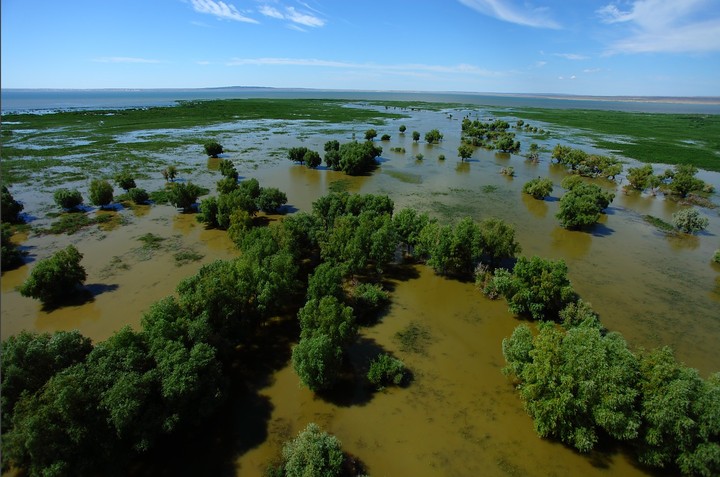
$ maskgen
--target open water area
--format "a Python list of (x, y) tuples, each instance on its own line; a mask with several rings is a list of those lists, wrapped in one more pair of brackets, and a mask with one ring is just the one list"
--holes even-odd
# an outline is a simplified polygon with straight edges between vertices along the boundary
[[(716, 208), (697, 208), (711, 222), (706, 231), (696, 236), (669, 236), (642, 220), (648, 214), (670, 222), (672, 213), (686, 206), (658, 195), (622, 192), (623, 177), (616, 182), (594, 181), (617, 195), (598, 225), (586, 232), (561, 229), (556, 217), (565, 169), (552, 163), (546, 151), (536, 165), (519, 156), (478, 149), (467, 163), (457, 157), (462, 117), (492, 118), (482, 105), (465, 100), (469, 106), (437, 111), (401, 111), (409, 117), (389, 120), (382, 126), (363, 124), (326, 125), (310, 121), (241, 121), (224, 125), (218, 139), (244, 179), (256, 177), (262, 185), (286, 191), (289, 210), (309, 210), (313, 201), (338, 186), (353, 193), (389, 194), (397, 210), (410, 206), (450, 223), (468, 215), (477, 220), (496, 216), (513, 225), (524, 255), (566, 260), (573, 286), (599, 313), (604, 327), (622, 333), (632, 350), (670, 345), (679, 360), (698, 369), (704, 378), (720, 370), (720, 267), (711, 263), (712, 253), (720, 247), (720, 217)], [(370, 475), (466, 476), (657, 475), (637, 466), (624, 448), (604, 448), (585, 456), (558, 443), (538, 438), (513, 386), (500, 371), (504, 364), (500, 343), (521, 322), (508, 312), (504, 300), (487, 300), (473, 284), (439, 277), (428, 266), (416, 265), (389, 279), (393, 304), (378, 324), (361, 329), (360, 340), (349, 350), (353, 366), (361, 366), (375, 349), (383, 348), (403, 360), (415, 376), (410, 386), (372, 393), (360, 385), (350, 387), (341, 399), (324, 399), (301, 387), (288, 359), (258, 391), (259, 401), (238, 403), (220, 426), (219, 435), (252, 433), (223, 463), (205, 462), (196, 453), (181, 455), (167, 469), (230, 469), (238, 476), (260, 476), (268, 462), (277, 457), (282, 443), (313, 421), (342, 440), (343, 448), (364, 461)], [(205, 229), (192, 214), (179, 214), (172, 206), (154, 205), (146, 208), (118, 210), (124, 222), (112, 230), (89, 228), (72, 235), (30, 235), (21, 242), (31, 258), (24, 267), (2, 273), (1, 332), (3, 339), (24, 329), (39, 331), (78, 329), (97, 343), (127, 324), (138, 328), (142, 314), (152, 303), (172, 293), (179, 281), (213, 260), (231, 258), (237, 253), (225, 232)], [(26, 279), (35, 263), (71, 243), (79, 248), (95, 300), (46, 312), (37, 301), (21, 297), (15, 288)], [(375, 141), (383, 147), (380, 166), (371, 176), (352, 177), (323, 168), (311, 170), (287, 161), (282, 149), (301, 145), (321, 152), (326, 140), (350, 141), (372, 127), (391, 141)], [(179, 178), (213, 189), (220, 176), (215, 163), (196, 149), (155, 157), (186, 171)], [(37, 226), (52, 207), (52, 188), (40, 190), (25, 184), (11, 188)], [(545, 139), (517, 132), (524, 149), (532, 141), (549, 151), (558, 142), (593, 150), (570, 130), (533, 122), (551, 132)], [(403, 351), (394, 334), (412, 324), (425, 331), (428, 339), (422, 352)], [(541, 202), (520, 193), (524, 182), (539, 176), (552, 178), (555, 187), (551, 197)], [(437, 127), (445, 138), (437, 145), (413, 142), (410, 131), (426, 132)], [(139, 238), (149, 232), (165, 239), (158, 249), (146, 250)], [(190, 250), (202, 256), (198, 261), (178, 264), (174, 256), (179, 250)], [(158, 172), (137, 184), (154, 191), (165, 183)], [(702, 172), (700, 177), (720, 189), (719, 173)], [(500, 168), (514, 166), (515, 178), (500, 175)], [(353, 92), (368, 96), (349, 100), (391, 99)], [(397, 133), (401, 123), (408, 127), (404, 135)], [(81, 181), (67, 185), (80, 188), (88, 186)], [(202, 439), (209, 442), (220, 441), (210, 434)], [(120, 107), (116, 105), (94, 103), (94, 107)], [(394, 147), (405, 148), (406, 153), (392, 152)], [(628, 158), (625, 168), (638, 165)], [(30, 109), (54, 109), (49, 104)], [(654, 165), (657, 173), (669, 166)], [(717, 192), (710, 199), (720, 203)]]

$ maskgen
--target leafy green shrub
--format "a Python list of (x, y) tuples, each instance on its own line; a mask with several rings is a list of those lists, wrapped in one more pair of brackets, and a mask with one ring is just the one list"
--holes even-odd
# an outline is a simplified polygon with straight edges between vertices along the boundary
[(720, 249), (719, 249), (715, 251), (713, 257), (713, 262), (720, 264)]
[(86, 273), (80, 262), (83, 256), (72, 244), (57, 252), (52, 256), (38, 262), (28, 278), (19, 289), (22, 296), (38, 299), (45, 305), (53, 305), (59, 302), (73, 292), (77, 287), (82, 285), (86, 278)]
[(216, 141), (210, 141), (204, 144), (204, 148), (207, 155), (217, 159), (218, 155), (223, 153), (223, 146)]
[(189, 181), (187, 184), (181, 183), (173, 184), (168, 193), (168, 198), (171, 204), (178, 208), (182, 208), (185, 213), (191, 210), (193, 205), (197, 200), (198, 197), (202, 194), (203, 190), (198, 186)]
[[(270, 187), (266, 188), (262, 188), (257, 199), (257, 207), (264, 212), (269, 213), (277, 213), (281, 206), (287, 203), (287, 197), (285, 193), (274, 187)], [(319, 162), (319, 155), (318, 160)]]
[(361, 283), (355, 287), (353, 294), (353, 305), (358, 315), (364, 318), (375, 316), (390, 303), (390, 295), (379, 284)]
[(219, 169), (221, 174), (225, 177), (231, 178), (237, 181), (239, 175), (234, 165), (231, 160), (227, 159), (221, 159), (219, 162)]
[(389, 141), (391, 138), (392, 137), (388, 134), (383, 134), (381, 138), (381, 141)]
[(492, 288), (505, 297), (512, 313), (530, 317), (534, 320), (557, 320), (561, 310), (578, 299), (577, 295), (573, 289), (567, 276), (567, 266), (563, 260), (554, 261), (535, 256), (531, 259), (520, 257), (511, 273), (504, 269), (497, 269), (491, 283)]
[(401, 385), (406, 377), (407, 370), (403, 362), (385, 353), (382, 353), (372, 360), (367, 375), (367, 377), (371, 384), (380, 389), (390, 384)]
[(128, 191), (128, 195), (132, 201), (136, 204), (146, 204), (149, 199), (149, 195), (145, 189), (135, 187)]
[(336, 477), (342, 474), (344, 459), (340, 441), (335, 437), (323, 431), (314, 423), (310, 423), (297, 437), (284, 445), (282, 452), (286, 477)]
[(309, 168), (313, 169), (318, 167), (322, 162), (320, 154), (317, 151), (309, 150), (304, 154), (302, 162)]
[(564, 180), (563, 187), (570, 186), (570, 190), (560, 199), (560, 209), (556, 216), (560, 221), (561, 225), (566, 228), (573, 229), (589, 226), (594, 224), (599, 220), (601, 212), (608, 207), (614, 198), (614, 194), (610, 192), (605, 192), (598, 186), (594, 184), (588, 184), (581, 181), (570, 183)]
[(6, 270), (18, 267), (23, 263), (22, 257), (24, 256), (24, 252), (11, 240), (12, 232), (7, 224), (3, 223), (0, 226), (0, 232), (1, 236), (0, 243), (0, 265), (3, 271)]
[(94, 205), (100, 206), (102, 208), (110, 204), (113, 200), (113, 186), (106, 180), (96, 179), (91, 182), (89, 189), (89, 194), (90, 202)]
[(547, 178), (536, 178), (525, 183), (523, 187), (522, 192), (528, 194), (532, 196), (536, 199), (541, 200), (548, 196), (552, 193), (553, 189), (553, 183), (551, 179)]
[(18, 216), (25, 206), (15, 200), (7, 187), (3, 184), (0, 197), (0, 219), (6, 223), (19, 223), (23, 220)]
[(116, 184), (127, 192), (132, 189), (136, 187), (135, 181), (131, 173), (127, 171), (124, 171), (116, 174), (115, 179)]
[(444, 154), (440, 154), (438, 157), (438, 160), (443, 161), (446, 159), (446, 158)]
[(64, 209), (73, 209), (82, 204), (83, 200), (82, 196), (80, 192), (76, 190), (72, 190), (64, 188), (62, 188), (55, 191), (53, 196), (55, 203), (59, 206)]
[(687, 208), (674, 213), (672, 216), (673, 225), (679, 230), (689, 234), (694, 234), (705, 229), (709, 224), (709, 219), (701, 216), (697, 210), (693, 208)]

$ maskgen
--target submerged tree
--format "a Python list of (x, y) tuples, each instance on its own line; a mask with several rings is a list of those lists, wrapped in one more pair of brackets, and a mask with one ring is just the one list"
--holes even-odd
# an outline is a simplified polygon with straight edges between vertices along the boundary
[(218, 155), (223, 153), (223, 146), (216, 141), (209, 141), (204, 144), (204, 149), (207, 155), (217, 159)]
[(38, 262), (28, 278), (19, 289), (21, 295), (38, 299), (45, 305), (55, 305), (73, 293), (86, 280), (86, 273), (80, 262), (83, 256), (74, 245), (70, 245), (64, 249), (57, 252), (52, 256)]
[(89, 189), (89, 195), (91, 203), (100, 207), (103, 208), (110, 204), (113, 200), (113, 186), (106, 180), (96, 179), (91, 182)]

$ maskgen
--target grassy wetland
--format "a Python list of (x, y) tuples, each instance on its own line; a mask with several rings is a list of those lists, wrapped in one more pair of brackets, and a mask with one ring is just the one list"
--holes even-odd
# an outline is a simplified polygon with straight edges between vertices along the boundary
[[(86, 197), (89, 181), (130, 169), (139, 186), (151, 192), (165, 190), (162, 168), (177, 166), (177, 183), (193, 182), (215, 194), (220, 159), (207, 157), (201, 145), (212, 139), (225, 146), (221, 159), (232, 161), (241, 180), (253, 179), (288, 194), (282, 215), (258, 213), (257, 226), (271, 225), (313, 208), (313, 203), (330, 191), (388, 195), (396, 212), (408, 206), (450, 225), (467, 216), (477, 222), (495, 216), (513, 227), (523, 255), (565, 260), (573, 288), (599, 315), (604, 328), (622, 333), (632, 351), (671, 345), (677, 358), (706, 378), (720, 369), (717, 345), (720, 339), (720, 267), (711, 260), (720, 243), (719, 199), (716, 191), (705, 193), (707, 207), (696, 207), (709, 224), (703, 232), (693, 236), (670, 230), (673, 214), (692, 205), (655, 191), (628, 191), (626, 172), (612, 180), (586, 180), (616, 195), (596, 225), (580, 230), (563, 229), (556, 218), (568, 169), (552, 160), (551, 152), (558, 143), (597, 153), (617, 155), (626, 169), (650, 162), (658, 175), (675, 163), (694, 163), (704, 181), (720, 189), (720, 119), (716, 116), (642, 114), (599, 111), (517, 109), (443, 103), (258, 99), (218, 101), (187, 101), (172, 107), (2, 115), (2, 180), (24, 207), (26, 223), (12, 238), (28, 254), (22, 267), (2, 272), (2, 339), (26, 331), (78, 330), (97, 344), (111, 337), (125, 325), (140, 331), (142, 316), (158, 301), (176, 292), (179, 283), (215, 261), (236, 259), (241, 253), (226, 231), (207, 227), (161, 201), (140, 206), (125, 202), (105, 212), (88, 206), (65, 228), (51, 195), (59, 187), (78, 188)], [(522, 321), (509, 312), (506, 300), (487, 298), (472, 281), (440, 276), (424, 263), (392, 262), (377, 280), (390, 295), (389, 307), (376, 320), (360, 327), (357, 340), (348, 346), (338, 384), (331, 392), (315, 393), (302, 386), (291, 362), (291, 349), (300, 337), (296, 314), (279, 312), (264, 323), (251, 345), (239, 346), (227, 400), (208, 418), (163, 440), (131, 467), (141, 472), (260, 475), (281, 452), (282, 443), (313, 421), (342, 440), (344, 450), (362, 461), (369, 475), (537, 476), (558, 475), (664, 475), (638, 463), (629, 448), (605, 438), (590, 454), (579, 453), (553, 439), (539, 439), (512, 382), (500, 371), (505, 365), (501, 344)], [(38, 261), (73, 243), (82, 252), (90, 297), (50, 310), (16, 291)], [(373, 142), (384, 149), (372, 174), (352, 176), (322, 166), (314, 170), (287, 160), (288, 150), (301, 145), (321, 153), (327, 141), (361, 141), (370, 127), (391, 140)], [(457, 156), (463, 118), (507, 121), (522, 147), (517, 154), (477, 147), (466, 161)], [(413, 374), (407, 385), (372, 392), (357, 377), (380, 350), (401, 359)], [(542, 201), (521, 192), (524, 183), (539, 176), (551, 178), (555, 190)], [(412, 133), (438, 129), (444, 136), (436, 145), (413, 140)], [(539, 146), (539, 160), (530, 161), (524, 156), (533, 142)], [(519, 119), (536, 129), (514, 126)], [(512, 166), (513, 175), (499, 173)]]

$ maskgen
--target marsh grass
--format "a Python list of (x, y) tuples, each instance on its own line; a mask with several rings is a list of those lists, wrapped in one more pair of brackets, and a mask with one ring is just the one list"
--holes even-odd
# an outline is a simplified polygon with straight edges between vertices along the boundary
[(720, 115), (682, 114), (661, 114), (595, 110), (547, 109), (526, 108), (513, 111), (514, 115), (563, 126), (579, 129), (579, 135), (587, 137), (600, 147), (646, 163), (683, 164), (692, 164), (705, 170), (720, 171)]
[(392, 170), (385, 170), (384, 173), (404, 183), (413, 184), (422, 184), (423, 180), (421, 175)]
[(72, 235), (83, 229), (94, 225), (98, 225), (104, 230), (110, 230), (124, 223), (119, 214), (111, 213), (100, 214), (92, 216), (83, 212), (67, 212), (57, 215), (58, 219), (52, 222), (49, 228), (36, 230), (40, 234), (51, 234), (58, 235), (63, 234)]
[(201, 260), (205, 256), (199, 253), (194, 250), (190, 249), (184, 249), (174, 253), (175, 263), (178, 267), (189, 263)]

